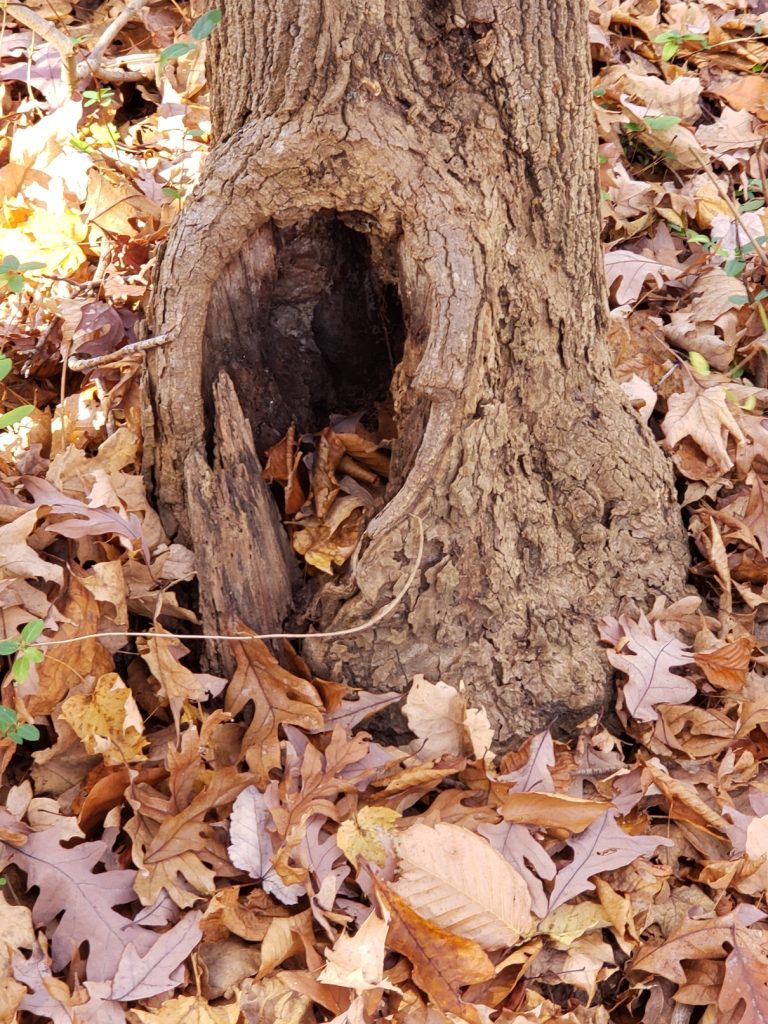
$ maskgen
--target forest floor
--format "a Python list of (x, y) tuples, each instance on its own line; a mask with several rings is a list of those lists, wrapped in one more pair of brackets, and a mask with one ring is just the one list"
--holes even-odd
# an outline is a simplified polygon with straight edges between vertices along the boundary
[[(238, 667), (231, 681), (197, 671), (179, 634), (195, 633), (193, 554), (165, 536), (141, 475), (140, 377), (143, 355), (136, 343), (157, 248), (201, 170), (209, 138), (203, 51), (217, 12), (195, 18), (176, 0), (103, 2), (89, 15), (68, 0), (36, 0), (3, 10), (0, 267), (3, 332), (0, 360), (0, 651), (5, 665), (0, 712), (0, 1021), (252, 1024), (501, 1022), (627, 1022), (750, 1024), (768, 1021), (768, 660), (763, 652), (768, 629), (768, 17), (763, 0), (592, 0), (590, 22), (612, 344), (617, 378), (672, 460), (694, 547), (693, 580), (701, 596), (596, 624), (617, 677), (616, 731), (594, 717), (566, 743), (543, 731), (504, 756), (494, 752), (486, 715), (450, 686), (416, 677), (408, 694), (366, 694), (313, 676), (287, 643), (280, 664), (258, 640), (235, 644)], [(285, 513), (295, 515), (312, 499), (314, 518), (293, 523), (292, 544), (312, 571), (329, 572), (352, 552), (362, 527), (358, 505), (332, 491), (341, 458), (360, 488), (384, 486), (386, 450), (349, 420), (315, 439), (337, 459), (328, 478), (302, 472), (307, 451), (288, 438), (271, 455), (270, 477), (285, 486)], [(414, 739), (407, 749), (384, 746), (358, 726), (381, 708), (400, 699)], [(66, 67), (87, 85), (71, 96)], [(65, 36), (79, 40), (70, 59)]]

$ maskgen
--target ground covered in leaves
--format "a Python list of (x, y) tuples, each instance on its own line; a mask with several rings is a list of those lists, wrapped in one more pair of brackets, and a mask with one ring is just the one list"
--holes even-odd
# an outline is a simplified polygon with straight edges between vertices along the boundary
[[(33, 0), (5, 11), (0, 35), (2, 96), (0, 270), (4, 322), (0, 360), (0, 652), (5, 662), (0, 711), (0, 1021), (262, 1024), (500, 1022), (716, 1022), (746, 1024), (768, 1021), (768, 692), (764, 648), (768, 615), (768, 155), (768, 18), (762, 0), (592, 0), (590, 20), (613, 352), (621, 385), (673, 459), (697, 555), (694, 570), (701, 595), (647, 609), (647, 617), (596, 623), (618, 680), (617, 730), (590, 719), (567, 744), (544, 732), (499, 758), (484, 712), (446, 684), (416, 678), (402, 705), (414, 742), (399, 750), (374, 741), (361, 723), (401, 696), (363, 693), (312, 676), (289, 644), (278, 659), (258, 640), (233, 644), (238, 669), (229, 680), (194, 671), (179, 633), (194, 632), (192, 553), (167, 539), (140, 476), (139, 347), (136, 342), (154, 253), (199, 172), (209, 138), (202, 49), (218, 18), (175, 2)], [(268, 477), (283, 486), (296, 549), (314, 571), (333, 572), (354, 549), (368, 497), (387, 475), (386, 448), (349, 418), (313, 440), (289, 436), (269, 455)]]

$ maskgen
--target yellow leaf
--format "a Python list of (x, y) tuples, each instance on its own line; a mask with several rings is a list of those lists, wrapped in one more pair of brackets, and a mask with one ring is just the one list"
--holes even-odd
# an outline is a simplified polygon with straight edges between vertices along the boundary
[(236, 1024), (240, 1016), (239, 997), (235, 1002), (222, 1005), (212, 1006), (202, 996), (182, 996), (167, 1000), (155, 1010), (147, 1010), (133, 1009), (133, 1014), (144, 1024)]
[(567, 948), (586, 933), (609, 926), (611, 922), (607, 918), (603, 909), (598, 903), (586, 901), (578, 904), (567, 903), (558, 907), (544, 919), (539, 927), (540, 931), (549, 935), (560, 947)]
[(385, 850), (380, 838), (381, 831), (394, 835), (394, 822), (401, 817), (400, 812), (384, 807), (365, 806), (351, 818), (341, 823), (336, 835), (336, 843), (354, 867), (360, 856), (383, 867), (385, 860)]
[(143, 722), (133, 694), (116, 673), (107, 673), (99, 679), (92, 695), (74, 694), (64, 701), (61, 708), (61, 717), (67, 722), (82, 741), (88, 753), (102, 755), (106, 765), (117, 765), (144, 759), (143, 748), (148, 742), (143, 736)]

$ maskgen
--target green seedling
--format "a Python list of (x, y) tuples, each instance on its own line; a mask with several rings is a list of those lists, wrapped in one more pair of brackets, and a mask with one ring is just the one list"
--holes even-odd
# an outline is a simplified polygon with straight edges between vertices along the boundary
[(112, 105), (114, 98), (114, 91), (109, 87), (105, 86), (94, 90), (86, 90), (83, 94), (83, 106), (86, 108), (97, 106), (106, 109)]
[(220, 22), (222, 17), (221, 10), (213, 9), (206, 12), (194, 22), (190, 32), (191, 42), (180, 42), (172, 44), (161, 51), (158, 64), (158, 69), (161, 76), (169, 63), (199, 49), (199, 44), (207, 38)]
[(25, 625), (17, 638), (10, 638), (0, 641), (0, 655), (15, 656), (11, 669), (11, 676), (15, 681), (23, 683), (27, 679), (32, 665), (41, 663), (44, 659), (44, 652), (35, 644), (44, 629), (44, 621), (36, 618)]
[(654, 40), (654, 42), (663, 46), (662, 53), (662, 60), (669, 62), (675, 57), (684, 42), (689, 41), (701, 43), (703, 49), (709, 49), (708, 39), (706, 35), (700, 33), (690, 32), (681, 32), (677, 30), (669, 30), (658, 35)]
[(688, 354), (689, 361), (692, 368), (701, 376), (708, 376), (710, 373), (710, 367), (708, 362), (703, 355), (696, 351), (690, 351)]
[(19, 723), (16, 711), (4, 705), (0, 705), (0, 739), (9, 739), (18, 744), (39, 739), (40, 735), (39, 729), (35, 725), (28, 723)]
[(24, 276), (27, 272), (44, 268), (46, 264), (38, 262), (31, 262), (21, 263), (14, 255), (5, 255), (0, 263), (0, 289), (7, 289), (18, 295), (24, 288), (27, 283)]
[[(34, 405), (24, 405), (0, 415), (0, 431), (18, 422), (31, 413), (34, 409)], [(12, 362), (7, 356), (0, 356), (0, 382), (4, 379), (12, 369)]]

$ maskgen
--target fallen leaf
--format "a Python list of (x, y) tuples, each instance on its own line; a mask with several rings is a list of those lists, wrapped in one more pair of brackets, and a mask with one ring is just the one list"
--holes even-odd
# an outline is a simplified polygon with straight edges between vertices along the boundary
[(531, 898), (526, 884), (514, 867), (483, 838), (459, 826), (442, 822), (433, 828), (418, 822), (400, 833), (395, 844), (399, 865), (398, 877), (392, 888), (417, 913), (441, 928), (473, 941), (483, 948), (490, 950), (513, 946), (531, 927)]
[(376, 893), (381, 904), (391, 915), (387, 942), (389, 947), (406, 956), (413, 966), (413, 979), (430, 997), (439, 1008), (473, 1024), (481, 1024), (481, 1018), (476, 1008), (464, 1002), (459, 991), (462, 987), (487, 980), (495, 974), (493, 964), (481, 947), (474, 941), (454, 935), (417, 914), (409, 904), (381, 881), (375, 880)]

